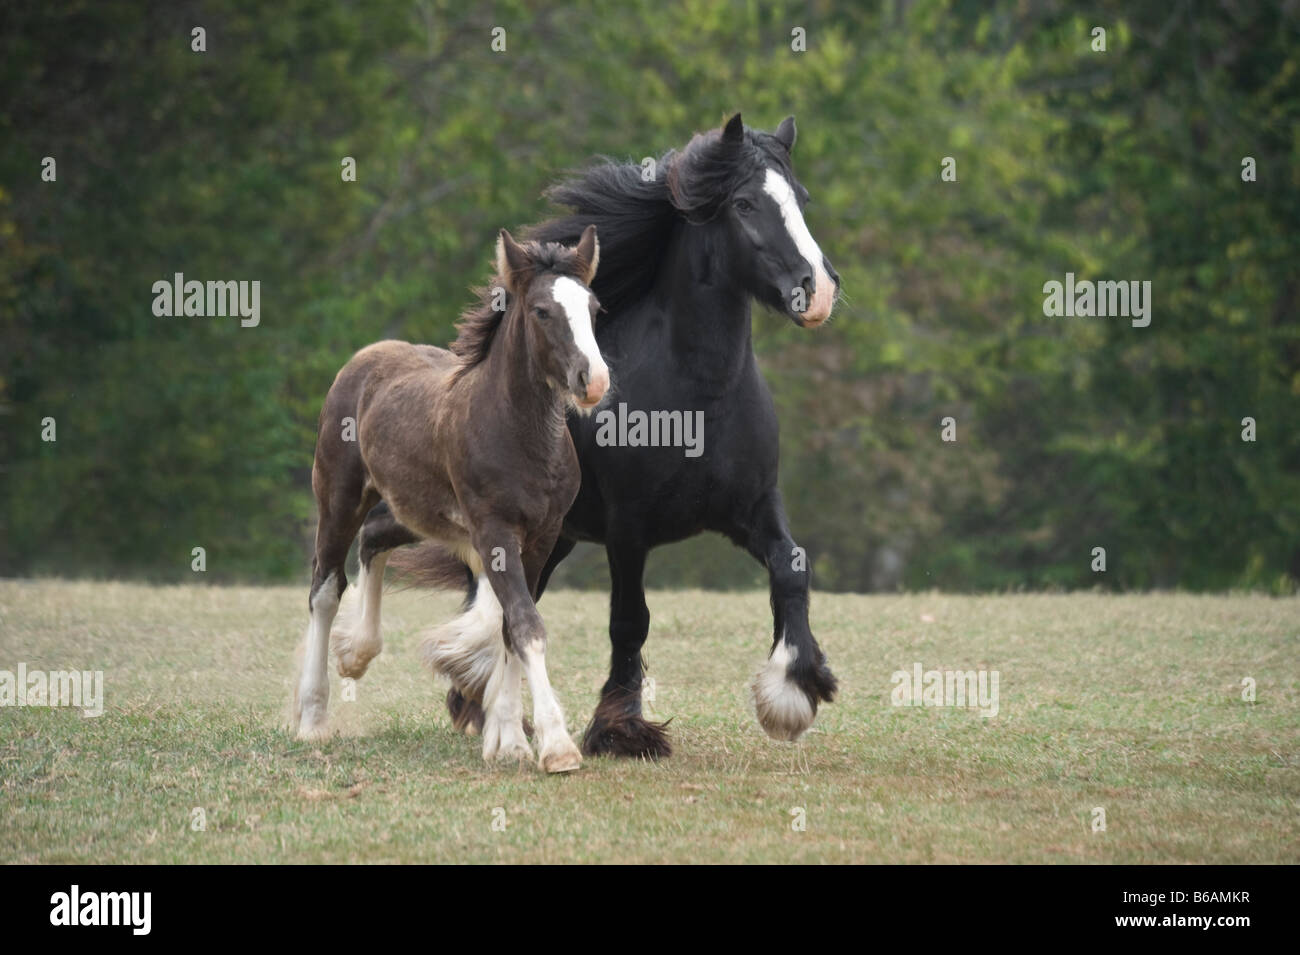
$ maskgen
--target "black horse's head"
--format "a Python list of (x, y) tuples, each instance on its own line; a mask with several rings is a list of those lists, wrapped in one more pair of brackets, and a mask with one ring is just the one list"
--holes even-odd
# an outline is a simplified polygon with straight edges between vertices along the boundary
[(723, 128), (696, 135), (682, 151), (672, 156), (666, 180), (673, 205), (692, 223), (715, 223), (726, 240), (725, 265), (757, 300), (785, 314), (802, 327), (817, 327), (830, 316), (839, 288), (839, 277), (811, 234), (802, 215), (809, 194), (795, 176), (790, 158), (797, 134), (793, 116), (785, 119), (772, 134), (744, 127), (740, 114), (733, 116)]

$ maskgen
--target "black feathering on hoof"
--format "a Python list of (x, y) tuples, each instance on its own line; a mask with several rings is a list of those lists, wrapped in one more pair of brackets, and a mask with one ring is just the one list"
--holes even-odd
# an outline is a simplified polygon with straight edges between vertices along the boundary
[(453, 727), (458, 731), (476, 735), (481, 734), (483, 728), (485, 717), (481, 704), (477, 701), (466, 699), (457, 688), (453, 686), (447, 692), (446, 703), (452, 722)]
[(643, 757), (656, 760), (671, 756), (671, 745), (666, 731), (667, 723), (650, 723), (639, 714), (639, 700), (615, 696), (602, 698), (583, 737), (582, 752), (588, 756), (605, 755), (636, 758)]
[(796, 661), (789, 674), (790, 678), (808, 698), (815, 713), (819, 702), (833, 702), (839, 684), (826, 662), (825, 654), (818, 653), (815, 664), (800, 667), (800, 660)]

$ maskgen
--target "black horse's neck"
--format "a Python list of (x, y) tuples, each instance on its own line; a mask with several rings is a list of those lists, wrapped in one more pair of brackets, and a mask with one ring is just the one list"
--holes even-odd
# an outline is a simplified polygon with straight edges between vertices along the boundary
[(650, 301), (664, 312), (671, 353), (677, 369), (692, 377), (723, 389), (745, 371), (752, 356), (750, 296), (737, 278), (721, 226), (715, 223), (691, 224), (680, 220), (664, 252)]

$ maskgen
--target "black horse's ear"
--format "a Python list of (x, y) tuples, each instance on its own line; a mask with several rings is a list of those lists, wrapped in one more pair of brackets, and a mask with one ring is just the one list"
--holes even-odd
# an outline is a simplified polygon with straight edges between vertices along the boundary
[(585, 285), (590, 286), (595, 277), (599, 261), (599, 245), (596, 226), (592, 224), (585, 229), (575, 250), (576, 263), (580, 277)]
[(795, 143), (797, 134), (795, 119), (793, 116), (788, 116), (779, 125), (773, 135), (785, 148), (788, 153), (792, 152), (793, 147)]
[(743, 142), (744, 136), (744, 128), (741, 113), (737, 112), (727, 123), (724, 127), (722, 133), (722, 142), (727, 145), (732, 146), (738, 145)]
[(496, 250), (496, 271), (510, 293), (517, 294), (520, 286), (532, 264), (525, 249), (517, 243), (506, 229), (500, 229)]

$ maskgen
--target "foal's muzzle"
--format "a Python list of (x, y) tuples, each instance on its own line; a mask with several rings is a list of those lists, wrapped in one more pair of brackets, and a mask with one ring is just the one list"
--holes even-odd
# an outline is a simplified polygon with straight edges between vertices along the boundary
[(571, 389), (580, 407), (589, 409), (598, 404), (604, 398), (609, 386), (609, 374), (607, 366), (602, 364), (593, 370), (585, 369), (576, 374), (576, 379), (571, 385)]

